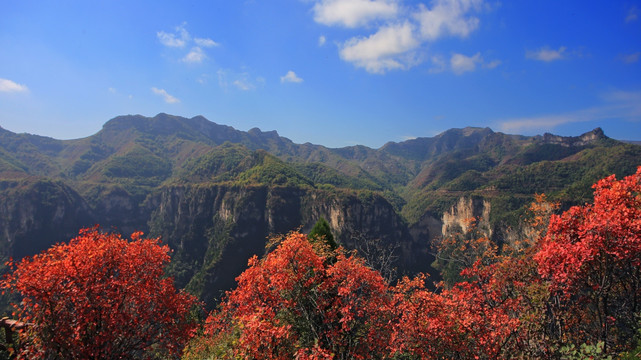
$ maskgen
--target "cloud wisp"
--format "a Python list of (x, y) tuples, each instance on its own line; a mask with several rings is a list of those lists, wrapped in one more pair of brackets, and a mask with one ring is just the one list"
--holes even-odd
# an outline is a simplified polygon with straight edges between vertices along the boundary
[(220, 45), (220, 44), (211, 39), (207, 38), (195, 38), (194, 41), (196, 44), (197, 45), (201, 47), (215, 47)]
[(290, 70), (286, 74), (286, 75), (280, 77), (280, 82), (283, 83), (302, 83), (303, 79), (298, 76), (295, 72)]
[(180, 60), (185, 63), (192, 64), (198, 64), (203, 62), (208, 57), (202, 48), (210, 48), (219, 46), (220, 44), (209, 38), (192, 38), (188, 31), (186, 29), (186, 22), (181, 25), (176, 27), (174, 32), (170, 33), (162, 31), (157, 32), (157, 37), (161, 44), (170, 48), (178, 48), (182, 49), (191, 44), (192, 46), (187, 54), (184, 55)]
[(641, 121), (641, 92), (615, 91), (606, 94), (602, 96), (602, 103), (596, 106), (560, 114), (551, 114), (538, 116), (510, 119), (499, 122), (499, 127), (502, 131), (510, 133), (522, 133), (528, 131), (548, 131), (560, 125), (571, 123), (599, 121), (604, 121), (612, 119), (620, 119), (628, 121)]
[(24, 93), (29, 91), (27, 86), (25, 85), (19, 84), (11, 80), (7, 79), (0, 78), (0, 93)]
[(180, 48), (184, 47), (190, 40), (190, 36), (188, 32), (185, 28), (186, 24), (183, 23), (182, 25), (175, 27), (175, 31), (173, 33), (169, 33), (162, 31), (157, 32), (157, 37), (161, 44), (168, 47), (176, 47)]
[(629, 64), (637, 63), (639, 60), (641, 56), (641, 52), (635, 52), (637, 53), (627, 54), (622, 56), (621, 59), (624, 63)]
[(229, 91), (230, 89), (234, 89), (244, 91), (251, 91), (256, 89), (260, 86), (264, 85), (265, 79), (261, 77), (254, 78), (246, 71), (237, 72), (229, 69), (219, 69), (217, 72), (218, 82), (219, 86), (225, 91)]
[(200, 63), (205, 59), (208, 57), (206, 55), (200, 47), (193, 47), (188, 54), (183, 57), (182, 61), (186, 63)]
[(483, 60), (480, 53), (476, 53), (475, 55), (471, 56), (466, 56), (462, 54), (453, 54), (450, 60), (450, 65), (452, 70), (455, 74), (460, 75), (466, 72), (475, 71), (477, 64), (482, 64)]
[(565, 46), (561, 46), (558, 50), (551, 49), (548, 47), (544, 47), (537, 50), (532, 51), (530, 50), (526, 51), (526, 58), (546, 62), (550, 62), (563, 59), (567, 56), (566, 52), (567, 48)]
[(423, 4), (415, 6), (403, 5), (401, 0), (316, 0), (313, 8), (314, 20), (318, 23), (329, 26), (338, 26), (348, 28), (361, 28), (370, 34), (352, 37), (339, 44), (339, 58), (371, 73), (383, 74), (388, 71), (398, 69), (408, 69), (423, 61), (425, 57), (419, 54), (422, 47), (446, 37), (466, 38), (479, 28), (480, 20), (475, 14), (483, 9), (484, 0), (433, 0), (430, 7)]
[(625, 23), (628, 23), (633, 22), (638, 20), (640, 11), (639, 10), (636, 6), (631, 6), (628, 10), (627, 15), (626, 13)]
[(151, 89), (154, 94), (161, 96), (166, 103), (171, 104), (179, 103), (181, 101), (180, 100), (173, 96), (167, 93), (167, 91), (163, 89), (155, 88), (157, 87), (152, 87)]

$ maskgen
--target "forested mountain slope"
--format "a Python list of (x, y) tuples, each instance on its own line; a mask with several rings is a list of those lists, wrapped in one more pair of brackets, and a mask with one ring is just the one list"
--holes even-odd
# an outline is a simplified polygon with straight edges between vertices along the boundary
[(419, 138), (398, 143), (391, 142), (378, 149), (356, 146), (334, 149), (312, 144), (296, 144), (272, 131), (253, 129), (246, 132), (213, 123), (200, 116), (189, 119), (160, 113), (156, 117), (121, 116), (108, 121), (98, 133), (83, 139), (59, 140), (28, 134), (16, 134), (0, 128), (0, 249), (4, 258), (34, 254), (54, 243), (69, 239), (79, 228), (99, 224), (128, 234), (138, 229), (161, 238), (175, 250), (171, 270), (178, 283), (212, 303), (224, 289), (228, 289), (253, 253), (263, 253), (267, 236), (300, 228), (308, 231), (321, 216), (328, 220), (339, 242), (353, 249), (364, 241), (373, 241), (396, 250), (401, 272), (431, 271), (430, 241), (450, 231), (465, 216), (486, 216), (490, 235), (498, 241), (519, 225), (520, 216), (535, 194), (544, 192), (564, 206), (584, 203), (591, 198), (590, 184), (612, 173), (620, 177), (634, 173), (641, 160), (641, 146), (609, 139), (600, 129), (575, 137), (562, 137), (549, 134), (531, 137), (499, 133), (487, 128), (452, 129), (432, 138)]

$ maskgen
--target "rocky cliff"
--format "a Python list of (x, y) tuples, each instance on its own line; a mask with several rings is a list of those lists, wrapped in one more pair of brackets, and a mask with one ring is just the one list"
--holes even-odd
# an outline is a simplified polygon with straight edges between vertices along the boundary
[(372, 193), (361, 195), (351, 192), (334, 192), (312, 189), (286, 187), (215, 185), (194, 185), (168, 186), (147, 198), (146, 206), (152, 210), (149, 223), (151, 236), (161, 236), (175, 251), (171, 272), (175, 275), (178, 284), (197, 294), (209, 304), (214, 304), (223, 292), (234, 285), (234, 280), (246, 267), (248, 259), (254, 255), (263, 255), (268, 237), (299, 229), (307, 232), (321, 216), (328, 220), (338, 242), (347, 248), (354, 249), (362, 239), (376, 239), (385, 244), (401, 244), (399, 267), (414, 266), (411, 255), (413, 244), (406, 225), (386, 200), (380, 196)]
[(91, 226), (92, 220), (89, 207), (82, 197), (73, 189), (61, 182), (44, 179), (24, 179), (22, 180), (6, 180), (0, 182), (0, 260), (6, 260), (10, 257), (17, 259), (33, 254), (56, 243), (66, 241), (76, 234), (81, 226)]

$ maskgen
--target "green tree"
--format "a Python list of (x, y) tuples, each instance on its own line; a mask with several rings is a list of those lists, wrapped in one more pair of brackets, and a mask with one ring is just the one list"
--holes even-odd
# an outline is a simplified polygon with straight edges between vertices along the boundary
[(337, 244), (331, 231), (329, 224), (322, 216), (316, 223), (310, 232), (308, 238), (313, 241), (316, 240), (324, 240), (327, 245), (333, 250), (337, 249)]

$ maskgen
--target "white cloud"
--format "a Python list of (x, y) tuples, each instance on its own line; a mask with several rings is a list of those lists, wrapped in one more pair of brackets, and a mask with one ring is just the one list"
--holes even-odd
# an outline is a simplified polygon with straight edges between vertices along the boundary
[(473, 71), (476, 69), (476, 65), (483, 62), (483, 60), (480, 53), (476, 53), (476, 54), (470, 57), (460, 54), (453, 54), (450, 60), (450, 65), (452, 70), (455, 74), (460, 75), (466, 72)]
[(157, 32), (157, 36), (159, 40), (164, 46), (171, 47), (178, 47), (183, 48), (190, 40), (190, 36), (185, 27), (186, 23), (176, 27), (174, 33), (167, 33), (163, 31)]
[(182, 61), (186, 63), (200, 63), (207, 57), (200, 47), (193, 47), (188, 54), (184, 57), (183, 56)]
[(163, 97), (164, 101), (169, 104), (179, 103), (181, 101), (180, 100), (171, 95), (167, 93), (167, 91), (163, 89), (159, 89), (155, 87), (152, 87), (151, 89), (153, 93), (162, 97)]
[(633, 22), (637, 20), (639, 16), (639, 9), (635, 6), (631, 6), (631, 8), (629, 9), (625, 19), (625, 22), (628, 23)]
[(117, 90), (115, 88), (111, 87), (110, 88), (109, 86), (108, 91), (113, 94), (117, 94)]
[(413, 59), (409, 53), (418, 47), (420, 43), (414, 36), (412, 26), (408, 21), (401, 25), (392, 25), (380, 28), (377, 32), (366, 38), (353, 38), (344, 43), (340, 51), (340, 56), (343, 60), (354, 63), (357, 67), (361, 67), (372, 73), (382, 73), (392, 69), (403, 69), (412, 65)]
[(425, 39), (430, 40), (435, 40), (447, 35), (466, 37), (479, 27), (480, 19), (467, 14), (472, 10), (479, 10), (482, 4), (482, 0), (436, 0), (431, 10), (421, 3), (419, 6), (419, 10), (414, 16), (420, 23), (421, 36)]
[(315, 4), (313, 9), (315, 21), (325, 25), (337, 25), (352, 28), (364, 25), (374, 20), (381, 19), (388, 19), (394, 17), (398, 12), (398, 8), (397, 1), (391, 0), (321, 0)]
[(557, 126), (569, 123), (600, 121), (611, 119), (621, 119), (629, 121), (641, 121), (641, 92), (614, 91), (604, 94), (600, 105), (561, 114), (552, 114), (529, 117), (510, 119), (499, 122), (499, 127), (502, 131), (516, 133), (535, 130), (542, 131), (548, 131)]
[(290, 70), (291, 71), (288, 71), (286, 75), (280, 77), (280, 79), (281, 83), (290, 82), (295, 83), (299, 83), (303, 82), (303, 79), (297, 76), (295, 72)]
[(195, 38), (194, 41), (196, 44), (197, 45), (201, 47), (215, 47), (221, 45), (219, 44), (213, 40), (208, 38)]
[[(343, 60), (372, 73), (382, 73), (395, 69), (407, 69), (430, 57), (425, 56), (420, 48), (448, 36), (465, 38), (480, 27), (480, 21), (473, 13), (488, 10), (483, 0), (432, 0), (429, 5), (403, 5), (402, 0), (311, 0), (314, 2), (313, 11), (315, 21), (329, 26), (339, 26), (353, 28), (361, 27), (369, 31), (368, 35), (355, 36), (339, 45), (339, 55)], [(433, 61), (437, 66), (428, 71), (438, 72), (447, 67)], [(319, 39), (319, 46), (324, 45), (326, 40), (324, 36)]]
[(324, 35), (320, 35), (322, 36), (319, 36), (318, 41), (318, 46), (322, 46), (321, 47), (325, 45), (326, 41), (326, 37)]
[(638, 62), (640, 57), (641, 57), (641, 52), (636, 52), (636, 53), (624, 55), (622, 57), (622, 61), (627, 64), (630, 64)]
[(13, 81), (6, 79), (0, 78), (0, 92), (10, 93), (15, 92), (28, 92), (28, 89), (26, 85), (19, 84)]
[(174, 33), (169, 33), (162, 31), (157, 32), (157, 36), (159, 40), (164, 46), (176, 48), (184, 48), (189, 45), (191, 46), (190, 51), (179, 60), (185, 63), (196, 64), (201, 63), (208, 57), (203, 49), (204, 48), (209, 48), (219, 46), (219, 44), (210, 38), (192, 38), (188, 31), (186, 29), (186, 22), (181, 25), (176, 27)]
[(534, 51), (526, 51), (526, 58), (540, 61), (549, 62), (557, 60), (565, 59), (565, 53), (567, 49), (565, 46), (561, 46), (558, 50), (554, 50), (547, 47), (542, 48)]

